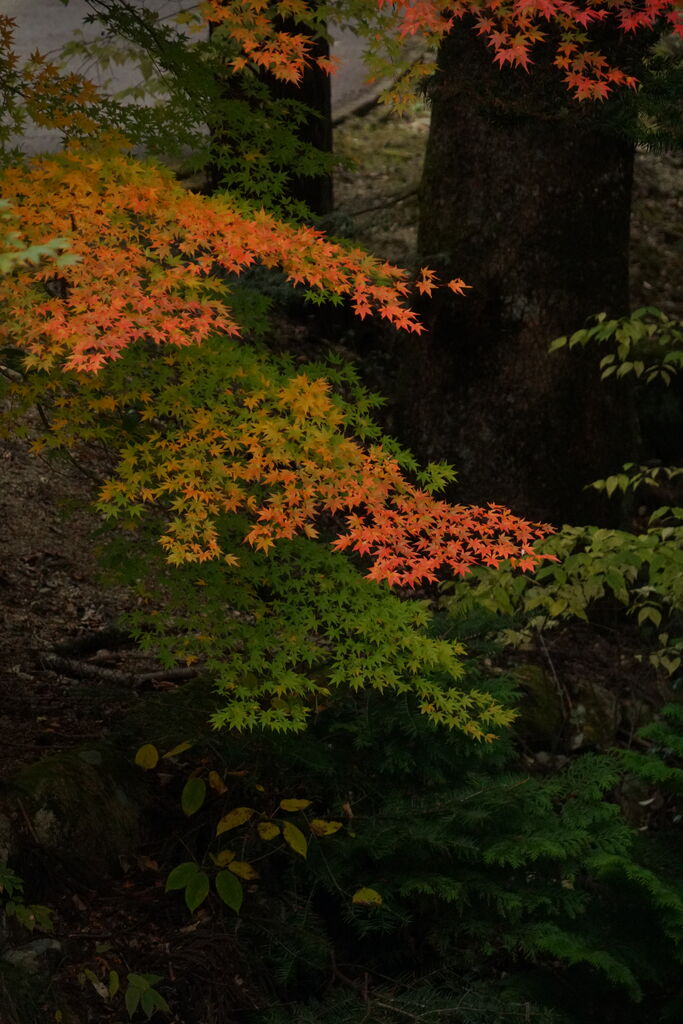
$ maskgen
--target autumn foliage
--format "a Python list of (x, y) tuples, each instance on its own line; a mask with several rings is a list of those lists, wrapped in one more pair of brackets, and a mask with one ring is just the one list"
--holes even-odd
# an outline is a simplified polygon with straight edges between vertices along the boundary
[[(370, 418), (372, 403), (350, 370), (283, 361), (258, 340), (258, 297), (240, 282), (255, 265), (275, 270), (313, 301), (348, 301), (358, 317), (379, 316), (410, 337), (423, 329), (410, 305), (411, 289), (428, 296), (439, 283), (426, 267), (412, 284), (404, 272), (307, 226), (290, 224), (225, 194), (208, 197), (188, 191), (155, 162), (132, 159), (125, 139), (101, 135), (98, 94), (84, 79), (64, 74), (39, 55), (22, 67), (11, 50), (12, 20), (0, 17), (0, 70), (10, 118), (18, 128), (26, 117), (61, 128), (72, 140), (58, 156), (6, 160), (0, 187), (12, 219), (5, 243), (12, 272), (0, 278), (3, 344), (23, 353), (22, 382), (14, 393), (49, 408), (49, 428), (35, 447), (68, 448), (103, 442), (113, 458), (112, 472), (101, 488), (98, 502), (104, 514), (127, 523), (148, 522), (162, 546), (167, 566), (177, 566), (179, 602), (177, 636), (194, 613), (195, 587), (208, 585), (201, 567), (220, 566), (215, 591), (227, 594), (218, 608), (243, 606), (245, 621), (223, 635), (218, 625), (199, 621), (169, 656), (194, 658), (197, 644), (221, 649), (214, 669), (231, 695), (232, 712), (220, 722), (237, 726), (303, 724), (312, 703), (329, 693), (328, 684), (413, 690), (430, 716), (481, 737), (508, 718), (487, 695), (465, 695), (451, 688), (459, 673), (457, 652), (429, 645), (421, 613), (403, 620), (396, 604), (378, 604), (353, 568), (345, 576), (341, 551), (361, 558), (368, 581), (408, 587), (506, 561), (526, 571), (538, 563), (531, 544), (547, 531), (493, 504), (481, 509), (451, 505), (433, 495), (449, 474), (436, 466), (419, 473), (410, 456), (381, 435)], [(442, 4), (420, 0), (392, 8), (401, 34), (442, 34), (467, 14), (493, 48), (496, 62), (528, 67), (532, 44), (559, 30), (557, 63), (579, 96), (603, 95), (616, 84), (634, 84), (588, 47), (586, 29), (611, 17), (627, 32), (664, 20), (683, 32), (679, 8), (663, 1), (574, 4), (567, 0)], [(231, 39), (233, 71), (264, 67), (280, 78), (298, 80), (310, 57), (310, 35), (281, 32), (274, 15), (315, 23), (325, 13), (296, 0), (205, 3), (201, 13)], [(51, 259), (23, 259), (55, 239), (70, 246), (57, 267)], [(296, 579), (303, 586), (299, 614), (311, 623), (302, 634), (292, 623)], [(337, 606), (335, 589), (324, 609), (322, 582), (330, 576), (346, 595)], [(265, 614), (273, 616), (268, 644), (252, 630)], [(259, 578), (268, 579), (269, 605), (263, 606)], [(273, 652), (284, 645), (285, 659), (276, 673)], [(332, 561), (319, 562), (322, 540)], [(460, 293), (466, 284), (454, 279), (447, 286)], [(429, 675), (440, 668), (446, 681), (440, 684)], [(300, 664), (317, 665), (322, 678)]]
[[(683, 13), (677, 0), (591, 0), (577, 3), (572, 0), (432, 0), (376, 0), (376, 7), (359, 8), (359, 16), (372, 20), (377, 7), (387, 17), (383, 26), (392, 25), (401, 38), (418, 35), (437, 40), (465, 21), (465, 31), (473, 29), (491, 47), (493, 60), (501, 67), (508, 65), (528, 70), (533, 61), (533, 51), (537, 44), (550, 41), (555, 49), (554, 62), (567, 86), (578, 99), (604, 98), (617, 86), (636, 87), (637, 80), (622, 69), (613, 65), (589, 37), (592, 29), (613, 26), (616, 30), (628, 34), (663, 26), (683, 36)], [(310, 56), (311, 42), (306, 35), (287, 35), (273, 27), (272, 14), (303, 20), (325, 21), (319, 5), (308, 4), (303, 0), (281, 0), (273, 5), (263, 0), (243, 0), (225, 5), (219, 0), (210, 0), (201, 7), (204, 17), (222, 25), (243, 51), (233, 64), (238, 69), (250, 61), (278, 76), (296, 81), (307, 63), (317, 59)], [(433, 68), (426, 64), (420, 69), (425, 73)]]
[[(134, 343), (186, 347), (219, 333), (236, 361), (226, 366), (226, 405), (221, 411), (197, 410), (184, 430), (152, 432), (124, 479), (106, 484), (101, 499), (132, 504), (170, 498), (175, 514), (162, 540), (173, 562), (223, 556), (215, 524), (216, 515), (248, 510), (255, 523), (244, 539), (263, 550), (301, 530), (312, 536), (320, 512), (341, 513), (343, 525), (336, 545), (371, 557), (370, 577), (404, 585), (434, 579), (441, 567), (464, 573), (471, 564), (493, 564), (512, 557), (529, 569), (535, 562), (526, 552), (540, 531), (501, 509), (455, 509), (407, 482), (394, 456), (378, 445), (367, 447), (348, 435), (344, 415), (335, 404), (328, 382), (297, 373), (285, 387), (274, 387), (262, 368), (254, 377), (247, 374), (234, 341), (241, 331), (231, 306), (228, 280), (256, 262), (282, 268), (289, 280), (327, 296), (348, 297), (358, 315), (377, 314), (409, 332), (422, 329), (404, 300), (409, 288), (402, 272), (357, 250), (347, 250), (311, 228), (281, 224), (264, 212), (243, 212), (227, 197), (207, 198), (185, 191), (157, 166), (139, 164), (114, 149), (104, 157), (78, 145), (66, 153), (5, 171), (2, 193), (12, 206), (21, 239), (34, 243), (68, 235), (76, 261), (62, 270), (54, 296), (44, 286), (55, 284), (53, 267), (24, 267), (0, 282), (0, 299), (11, 312), (5, 335), (26, 350), (26, 367), (47, 371), (56, 368), (91, 375)], [(142, 418), (151, 422), (160, 414), (151, 391), (139, 396)], [(101, 412), (116, 404), (115, 395), (99, 402)]]

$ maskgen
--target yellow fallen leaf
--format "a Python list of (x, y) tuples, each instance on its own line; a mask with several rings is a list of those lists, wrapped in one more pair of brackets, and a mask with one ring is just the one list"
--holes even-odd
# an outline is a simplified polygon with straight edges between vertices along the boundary
[(239, 877), (246, 880), (255, 879), (259, 877), (258, 871), (249, 863), (244, 861), (232, 860), (228, 865), (229, 870)]
[(285, 811), (293, 812), (305, 809), (311, 805), (311, 801), (303, 799), (285, 799), (280, 801), (279, 807)]
[(309, 824), (309, 828), (314, 835), (318, 837), (325, 837), (333, 834), (343, 827), (342, 823), (337, 821), (328, 821), (321, 819), (313, 819)]
[(145, 770), (150, 770), (157, 766), (159, 758), (159, 753), (156, 747), (152, 744), (145, 744), (138, 749), (135, 756), (134, 763)]
[(254, 808), (246, 807), (237, 807), (221, 818), (217, 824), (216, 835), (220, 834), (243, 824), (251, 818), (255, 812)]
[(355, 892), (352, 897), (352, 902), (357, 905), (368, 906), (377, 906), (383, 904), (382, 896), (374, 889), (366, 887), (362, 887)]

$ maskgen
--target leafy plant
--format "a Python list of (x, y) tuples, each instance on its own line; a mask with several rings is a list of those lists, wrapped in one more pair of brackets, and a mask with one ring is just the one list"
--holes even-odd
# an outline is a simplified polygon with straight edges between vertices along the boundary
[(6, 917), (15, 919), (19, 925), (30, 932), (37, 931), (50, 933), (54, 929), (53, 911), (46, 906), (37, 904), (26, 904), (24, 900), (24, 882), (10, 867), (0, 864), (0, 906)]
[(549, 347), (550, 352), (565, 348), (585, 347), (595, 343), (615, 349), (600, 359), (601, 378), (605, 380), (614, 375), (619, 378), (632, 374), (647, 385), (659, 380), (668, 385), (683, 366), (683, 325), (655, 307), (640, 307), (625, 318), (611, 319), (604, 313), (596, 315), (594, 325), (554, 340)]
[[(288, 857), (273, 874), (263, 869), (259, 898), (245, 906), (239, 935), (245, 950), (258, 947), (260, 966), (280, 980), (277, 999), (311, 1001), (307, 1013), (335, 1021), (329, 990), (329, 962), (339, 965), (337, 991), (357, 981), (367, 995), (367, 1010), (379, 1020), (399, 1018), (405, 992), (418, 991), (426, 1009), (449, 1006), (448, 995), (459, 991), (463, 1005), (478, 1005), (463, 997), (473, 973), (480, 979), (479, 1000), (505, 992), (509, 1004), (525, 1003), (569, 1022), (597, 1019), (602, 1009), (607, 1020), (639, 1020), (631, 1001), (663, 1007), (674, 991), (683, 925), (682, 891), (677, 875), (651, 863), (609, 794), (619, 782), (624, 768), (617, 757), (588, 755), (577, 758), (561, 772), (549, 775), (520, 761), (508, 738), (491, 745), (474, 745), (456, 733), (441, 732), (417, 713), (411, 698), (365, 695), (331, 707), (300, 737), (244, 738), (224, 750), (233, 764), (247, 757), (265, 786), (304, 787), (326, 806), (343, 807), (348, 828), (328, 843), (311, 845), (308, 858)], [(349, 903), (348, 895), (359, 876), (383, 895), (382, 905)], [(495, 681), (497, 699), (512, 699), (510, 680), (500, 675)], [(469, 685), (479, 686), (478, 670), (470, 662)], [(299, 1001), (291, 1010), (292, 1019), (307, 1019)]]
[(109, 970), (106, 983), (100, 980), (93, 970), (87, 968), (80, 975), (81, 982), (89, 981), (94, 989), (102, 999), (109, 1003), (115, 1000), (117, 996), (123, 995), (123, 1001), (130, 1020), (141, 1010), (149, 1020), (158, 1013), (170, 1014), (170, 1008), (163, 996), (156, 989), (156, 985), (162, 980), (161, 975), (128, 973), (126, 985), (122, 986), (119, 973), (115, 970)]
[[(491, 574), (486, 568), (475, 567), (469, 579), (455, 585), (446, 605), (456, 617), (469, 613), (475, 605), (513, 620), (498, 634), (506, 642), (517, 646), (528, 641), (532, 635), (576, 618), (587, 622), (607, 600), (633, 617), (642, 629), (649, 663), (673, 677), (679, 670), (683, 657), (680, 610), (683, 606), (683, 507), (669, 504), (653, 509), (642, 533), (566, 525), (553, 536), (540, 541), (534, 551), (547, 557), (546, 564), (531, 577), (525, 577), (509, 565)], [(645, 307), (622, 319), (608, 319), (604, 313), (597, 316), (594, 325), (552, 342), (550, 352), (566, 347), (607, 346), (615, 349), (600, 360), (601, 378), (635, 376), (644, 386), (659, 382), (668, 387), (683, 367), (683, 327), (654, 307)], [(626, 463), (621, 472), (589, 485), (607, 496), (648, 492), (661, 496), (664, 488), (675, 488), (683, 467)]]
[[(207, 851), (201, 851), (200, 862), (211, 861), (214, 867), (213, 880), (216, 893), (223, 903), (239, 915), (244, 898), (243, 882), (254, 883), (261, 877), (254, 863), (278, 854), (285, 846), (305, 860), (308, 856), (309, 842), (334, 835), (343, 828), (343, 822), (316, 817), (311, 818), (305, 813), (312, 804), (310, 799), (285, 797), (274, 803), (272, 795), (265, 796), (264, 786), (253, 784), (253, 796), (260, 796), (261, 809), (247, 805), (231, 806), (226, 795), (228, 787), (219, 771), (205, 768), (203, 759), (182, 786), (180, 802), (183, 813), (188, 817), (195, 815), (204, 805), (208, 794), (212, 791), (214, 797), (212, 830), (214, 838)], [(186, 905), (192, 913), (209, 897), (211, 875), (195, 860), (181, 862), (173, 868), (167, 878), (166, 891), (183, 891)], [(137, 751), (135, 762), (147, 771), (153, 769), (159, 761), (159, 752), (153, 744), (146, 744)], [(357, 905), (381, 904), (382, 898), (377, 892), (362, 886), (350, 898)], [(166, 760), (177, 758), (192, 746), (191, 741), (185, 741), (161, 756)], [(231, 846), (239, 848), (241, 853), (224, 846), (221, 837), (231, 832)], [(301, 829), (290, 817), (294, 814), (302, 814)]]
[(622, 607), (646, 631), (644, 639), (651, 644), (654, 626), (656, 642), (648, 655), (650, 662), (674, 675), (680, 665), (679, 612), (683, 598), (683, 527), (654, 526), (641, 534), (587, 527), (564, 526), (558, 533), (539, 545), (539, 552), (554, 557), (531, 578), (523, 576), (510, 566), (502, 567), (494, 573), (476, 567), (468, 580), (455, 585), (445, 603), (453, 615), (460, 618), (477, 605), (495, 614), (511, 617), (514, 623), (501, 629), (500, 635), (504, 642), (517, 645), (527, 642), (533, 632), (556, 628), (559, 623), (577, 619), (588, 622), (603, 599), (611, 599), (614, 608)]

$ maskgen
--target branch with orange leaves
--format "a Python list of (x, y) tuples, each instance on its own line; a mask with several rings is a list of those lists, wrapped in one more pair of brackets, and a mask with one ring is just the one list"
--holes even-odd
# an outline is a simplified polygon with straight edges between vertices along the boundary
[[(0, 302), (7, 311), (4, 333), (25, 352), (28, 369), (72, 374), (90, 411), (84, 417), (77, 400), (63, 399), (54, 428), (77, 437), (79, 418), (116, 411), (121, 401), (136, 404), (149, 435), (123, 450), (117, 477), (105, 486), (101, 503), (112, 516), (151, 504), (166, 510), (169, 525), (161, 540), (172, 563), (222, 558), (236, 562), (236, 553), (221, 550), (219, 516), (246, 512), (253, 524), (244, 540), (265, 552), (279, 539), (314, 533), (321, 513), (339, 514), (345, 527), (335, 546), (371, 557), (369, 577), (407, 586), (435, 579), (444, 568), (461, 574), (474, 564), (497, 564), (508, 557), (527, 569), (538, 561), (529, 552), (532, 541), (547, 531), (493, 506), (486, 510), (452, 507), (409, 484), (392, 454), (380, 445), (368, 448), (352, 436), (343, 407), (335, 400), (327, 381), (302, 374), (284, 380), (256, 355), (247, 369), (249, 347), (235, 341), (241, 329), (231, 307), (231, 278), (257, 262), (282, 269), (290, 281), (326, 296), (348, 297), (360, 318), (373, 313), (415, 334), (424, 329), (405, 302), (409, 289), (405, 273), (358, 250), (348, 250), (312, 228), (286, 225), (263, 212), (246, 211), (226, 197), (207, 198), (184, 191), (162, 168), (133, 161), (114, 148), (107, 153), (76, 146), (62, 155), (34, 160), (26, 169), (7, 169), (0, 181), (17, 223), (17, 244), (37, 244), (55, 236), (68, 238), (74, 262), (60, 270), (59, 294), (48, 295), (43, 285), (54, 277), (54, 267), (21, 267), (0, 281)], [(154, 379), (136, 394), (125, 396), (113, 388), (93, 398), (91, 380), (134, 347), (160, 345), (165, 362), (174, 350), (186, 350), (187, 387), (162, 395)], [(202, 349), (214, 338), (222, 345), (223, 392), (202, 406), (195, 403)], [(437, 284), (433, 271), (421, 269), (417, 290), (429, 295)], [(466, 286), (455, 279), (448, 286), (460, 294)], [(167, 415), (166, 431), (153, 425)]]
[(405, 272), (358, 249), (347, 249), (311, 227), (289, 225), (262, 211), (248, 210), (224, 195), (208, 198), (184, 190), (163, 168), (130, 160), (122, 151), (99, 144), (97, 151), (75, 144), (63, 154), (34, 159), (27, 168), (7, 168), (0, 178), (3, 197), (11, 203), (18, 233), (31, 245), (66, 236), (78, 261), (63, 272), (62, 297), (49, 296), (37, 284), (54, 276), (52, 268), (18, 270), (15, 276), (0, 282), (0, 299), (11, 312), (7, 330), (27, 352), (31, 367), (63, 364), (65, 368), (93, 372), (118, 355), (130, 344), (141, 339), (181, 346), (199, 343), (212, 333), (236, 336), (240, 329), (230, 308), (228, 275), (238, 275), (256, 263), (283, 271), (291, 285), (301, 285), (325, 298), (348, 298), (360, 318), (371, 313), (385, 318), (396, 327), (418, 334), (424, 329), (405, 302), (410, 289)]
[[(616, 30), (625, 34), (651, 30), (659, 26), (683, 36), (683, 12), (679, 0), (591, 0), (587, 3), (570, 0), (369, 0), (368, 19), (378, 10), (388, 16), (384, 30), (394, 22), (400, 37), (423, 36), (433, 42), (448, 34), (466, 15), (472, 18), (474, 31), (484, 38), (493, 51), (493, 61), (501, 67), (508, 65), (529, 70), (533, 62), (533, 47), (560, 31), (554, 63), (562, 73), (565, 83), (578, 99), (603, 99), (616, 87), (637, 87), (637, 79), (620, 68), (613, 66), (601, 52), (590, 44), (590, 28), (612, 24)], [(306, 66), (317, 61), (312, 55), (310, 37), (277, 31), (272, 20), (273, 13), (306, 23), (323, 21), (320, 6), (301, 0), (243, 0), (225, 5), (218, 0), (208, 0), (201, 7), (202, 17), (220, 23), (243, 52), (232, 64), (240, 69), (249, 63), (269, 70), (277, 77), (298, 82)]]

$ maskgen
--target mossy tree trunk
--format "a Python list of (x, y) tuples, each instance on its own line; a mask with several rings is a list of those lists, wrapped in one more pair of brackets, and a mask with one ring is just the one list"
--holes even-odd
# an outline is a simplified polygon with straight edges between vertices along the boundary
[(461, 277), (472, 287), (462, 298), (442, 290), (423, 307), (428, 333), (403, 348), (401, 433), (421, 457), (447, 459), (459, 470), (458, 501), (503, 503), (530, 517), (555, 522), (597, 519), (598, 511), (582, 488), (592, 480), (613, 471), (634, 454), (635, 426), (626, 389), (600, 383), (596, 358), (563, 353), (547, 354), (552, 339), (582, 327), (588, 317), (601, 311), (622, 315), (629, 310), (628, 251), (633, 145), (609, 130), (607, 105), (572, 102), (550, 61), (541, 57), (530, 73), (495, 67), (490, 50), (472, 32), (461, 26), (441, 45), (438, 73), (431, 85), (432, 119), (422, 186), (418, 248), (420, 260), (446, 278)]

